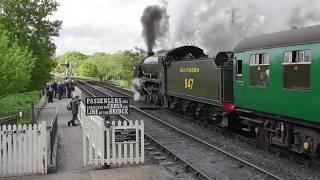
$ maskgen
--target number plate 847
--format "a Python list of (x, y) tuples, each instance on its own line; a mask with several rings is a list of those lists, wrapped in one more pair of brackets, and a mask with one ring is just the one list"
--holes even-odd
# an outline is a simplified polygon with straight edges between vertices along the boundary
[(194, 83), (194, 79), (192, 78), (185, 78), (185, 82), (184, 80), (185, 84), (185, 89), (187, 89), (192, 90), (193, 88)]

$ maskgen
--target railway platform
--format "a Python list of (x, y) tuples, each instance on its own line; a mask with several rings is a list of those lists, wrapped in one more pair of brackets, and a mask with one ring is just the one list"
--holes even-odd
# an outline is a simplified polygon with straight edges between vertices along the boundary
[(167, 179), (172, 180), (177, 178), (163, 167), (159, 165), (154, 165), (146, 164), (137, 166), (133, 166), (121, 168), (107, 169), (99, 168), (99, 170), (90, 168), (84, 168), (82, 160), (83, 157), (82, 152), (82, 132), (80, 122), (76, 120), (77, 126), (68, 127), (67, 123), (71, 118), (71, 112), (68, 111), (66, 107), (70, 100), (69, 98), (60, 100), (54, 98), (54, 103), (48, 103), (45, 108), (55, 107), (57, 108), (58, 116), (58, 133), (59, 141), (57, 157), (57, 172), (45, 175), (41, 175), (21, 176), (12, 177), (0, 178), (0, 180), (4, 179), (15, 180), (23, 179), (30, 180), (58, 180), (62, 179), (75, 180), (96, 180), (109, 179), (118, 180), (135, 179), (140, 180), (159, 179)]
[(4, 179), (15, 180), (21, 180), (19, 179), (28, 180), (59, 180), (63, 179), (74, 180), (126, 180), (130, 179), (135, 180), (174, 180), (179, 179), (174, 176), (161, 166), (155, 165), (144, 165), (140, 166), (130, 167), (125, 168), (121, 168), (101, 170), (92, 170), (64, 172), (60, 172), (52, 174), (45, 175), (16, 177), (6, 178)]

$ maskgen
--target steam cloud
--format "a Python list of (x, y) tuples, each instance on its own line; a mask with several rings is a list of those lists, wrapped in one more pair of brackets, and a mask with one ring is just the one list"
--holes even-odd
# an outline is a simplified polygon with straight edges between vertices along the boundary
[(245, 38), (261, 34), (286, 30), (290, 30), (293, 25), (299, 28), (320, 23), (320, 11), (317, 10), (320, 8), (320, 2), (316, 0), (305, 1), (299, 0), (284, 0), (280, 1), (274, 0), (264, 0), (262, 1), (252, 0), (177, 0), (168, 3), (168, 12), (170, 16), (171, 31), (172, 35), (171, 40), (178, 46), (188, 44), (194, 44), (206, 49), (210, 54), (210, 56), (214, 56), (219, 51), (233, 50), (234, 46), (241, 40)]
[(143, 95), (140, 94), (140, 92), (142, 89), (142, 84), (141, 79), (137, 78), (133, 79), (131, 84), (132, 84), (131, 90), (134, 92), (134, 101), (143, 101), (145, 100)]
[(167, 15), (167, 11), (166, 6), (162, 7), (161, 7), (157, 5), (153, 5), (146, 8), (145, 7), (143, 14), (141, 18), (141, 22), (143, 26), (143, 36), (147, 46), (148, 50), (148, 52), (152, 52), (152, 50), (156, 44), (157, 40), (161, 40), (161, 38), (163, 38), (167, 36), (169, 28), (169, 16)]

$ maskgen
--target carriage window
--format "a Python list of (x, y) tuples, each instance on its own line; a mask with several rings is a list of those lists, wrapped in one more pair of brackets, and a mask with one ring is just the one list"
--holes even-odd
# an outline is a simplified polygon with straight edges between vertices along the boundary
[(250, 85), (254, 86), (267, 87), (269, 83), (269, 69), (270, 59), (270, 55), (266, 53), (261, 53), (259, 54), (254, 54), (250, 56), (249, 72), (250, 76)]
[(297, 51), (292, 51), (284, 52), (283, 67), (283, 87), (287, 89), (295, 89), (306, 90), (310, 89), (310, 76), (312, 57), (312, 51), (310, 50), (295, 50)]
[(237, 80), (241, 80), (242, 78), (242, 60), (237, 60), (236, 63), (236, 78)]
[(284, 52), (284, 58), (283, 63), (285, 64), (302, 63), (307, 63), (311, 62), (311, 50), (299, 50), (295, 51), (292, 51)]
[(269, 65), (270, 61), (269, 56), (269, 54), (264, 53), (262, 54), (254, 54), (250, 56), (250, 65)]
[(304, 55), (304, 59), (305, 57), (304, 62), (311, 62), (312, 60), (311, 54), (312, 54), (311, 50), (305, 50), (304, 53), (305, 51)]

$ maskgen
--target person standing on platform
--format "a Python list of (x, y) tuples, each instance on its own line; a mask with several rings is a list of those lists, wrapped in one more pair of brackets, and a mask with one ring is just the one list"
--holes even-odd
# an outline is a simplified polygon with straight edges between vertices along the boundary
[(72, 89), (71, 88), (71, 83), (69, 79), (67, 82), (66, 88), (67, 86), (67, 97), (70, 98), (71, 98), (71, 93)]
[(48, 101), (49, 99), (49, 93), (50, 83), (48, 81), (46, 84), (46, 93), (45, 91), (47, 98)]
[(49, 85), (47, 92), (48, 102), (49, 103), (53, 103), (53, 90), (50, 84)]
[(70, 125), (73, 126), (77, 125), (75, 124), (75, 120), (77, 119), (78, 110), (80, 103), (81, 99), (79, 99), (79, 96), (75, 96), (75, 98), (74, 96), (70, 102), (71, 109), (72, 113), (72, 118), (69, 122), (68, 120), (68, 125), (70, 128)]
[(68, 88), (66, 86), (67, 84), (65, 80), (62, 84), (63, 84), (63, 98), (67, 98), (66, 88)]
[(71, 80), (70, 87), (72, 92), (73, 91), (75, 90), (75, 84), (74, 80)]
[(69, 88), (69, 84), (70, 86), (68, 78), (67, 80), (65, 80), (64, 84), (66, 95), (65, 93), (67, 99), (68, 98), (69, 98), (68, 94)]
[(63, 96), (63, 93), (64, 89), (63, 84), (60, 83), (62, 82), (58, 82), (58, 84), (57, 88), (59, 96), (59, 100), (61, 100)]
[(53, 96), (55, 99), (58, 93), (57, 90), (57, 82), (56, 79), (52, 85), (53, 91)]

